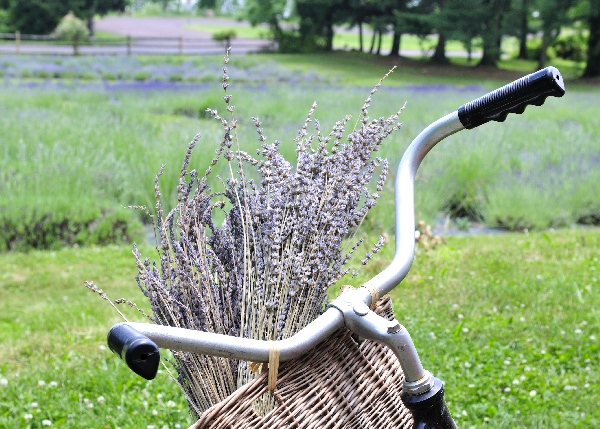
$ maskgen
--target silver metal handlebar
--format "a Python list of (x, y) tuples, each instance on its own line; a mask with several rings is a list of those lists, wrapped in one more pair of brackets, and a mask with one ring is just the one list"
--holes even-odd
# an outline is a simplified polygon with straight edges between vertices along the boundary
[[(368, 289), (377, 289), (379, 297), (385, 295), (401, 282), (408, 273), (413, 262), (415, 247), (414, 181), (418, 167), (428, 152), (442, 139), (464, 128), (456, 110), (428, 126), (415, 138), (403, 156), (399, 165), (395, 185), (395, 256), (388, 267), (365, 284), (368, 288), (362, 287), (335, 299), (323, 314), (291, 338), (275, 342), (280, 351), (280, 361), (287, 361), (307, 353), (338, 330), (345, 326), (354, 331), (359, 331), (362, 336), (385, 344), (395, 352), (405, 374), (405, 390), (420, 393), (432, 383), (432, 377), (421, 365), (416, 349), (406, 330), (396, 321), (390, 322), (370, 312), (354, 311), (358, 304), (370, 309), (372, 296)], [(109, 345), (111, 334), (119, 327), (128, 326), (152, 341), (161, 348), (256, 362), (269, 362), (269, 349), (275, 344), (270, 342), (145, 323), (127, 323), (116, 324), (109, 332)], [(127, 346), (118, 352), (125, 361)], [(370, 327), (362, 330), (361, 325)]]

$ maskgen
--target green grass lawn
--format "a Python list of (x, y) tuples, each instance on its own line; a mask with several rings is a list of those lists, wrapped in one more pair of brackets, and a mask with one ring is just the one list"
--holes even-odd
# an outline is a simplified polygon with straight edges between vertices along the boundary
[[(425, 366), (445, 382), (449, 406), (460, 427), (508, 427), (591, 428), (600, 425), (599, 392), (600, 384), (598, 342), (600, 335), (600, 281), (600, 228), (539, 233), (447, 237), (447, 245), (426, 253), (420, 249), (409, 277), (392, 294), (396, 317), (410, 331)], [(163, 369), (154, 381), (145, 381), (128, 370), (123, 363), (106, 348), (105, 336), (110, 326), (121, 319), (109, 304), (82, 286), (85, 280), (93, 280), (113, 299), (125, 297), (148, 309), (134, 279), (136, 268), (129, 247), (113, 247), (73, 248), (52, 252), (0, 254), (0, 381), (0, 416), (0, 428), (40, 428), (43, 420), (50, 420), (53, 426), (69, 428), (97, 427), (160, 428), (184, 428), (192, 423), (182, 394)], [(389, 243), (375, 261), (354, 282), (355, 287), (390, 263), (394, 243)], [(128, 307), (122, 309), (131, 320), (143, 321), (143, 317)], [(151, 250), (143, 247), (142, 254), (151, 254)]]
[(251, 39), (269, 39), (271, 36), (269, 28), (263, 27), (255, 27), (242, 25), (236, 26), (231, 26), (215, 24), (186, 24), (182, 26), (185, 28), (213, 34), (228, 31), (234, 31), (237, 37)]

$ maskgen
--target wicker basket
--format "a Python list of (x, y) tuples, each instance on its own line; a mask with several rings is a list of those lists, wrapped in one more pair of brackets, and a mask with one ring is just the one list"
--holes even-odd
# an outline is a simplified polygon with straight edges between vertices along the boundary
[[(272, 391), (277, 403), (274, 409), (264, 416), (259, 415), (253, 405), (256, 399), (267, 393), (267, 379), (268, 371), (240, 388), (224, 400), (205, 411), (197, 422), (189, 429), (312, 428), (370, 428), (374, 429), (393, 428), (412, 428), (412, 418), (410, 412), (404, 407), (400, 398), (403, 375), (396, 357), (389, 349), (377, 343), (367, 340), (358, 345), (351, 336), (351, 332), (345, 329), (338, 332), (311, 352), (300, 358), (281, 363), (276, 388)], [(390, 320), (394, 319), (390, 300), (388, 296), (379, 300), (374, 312)]]

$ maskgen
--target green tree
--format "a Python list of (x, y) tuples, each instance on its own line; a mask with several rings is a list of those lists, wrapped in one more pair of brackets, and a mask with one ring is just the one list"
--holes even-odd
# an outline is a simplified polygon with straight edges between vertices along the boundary
[(600, 0), (589, 0), (589, 10), (588, 17), (589, 31), (587, 61), (583, 76), (587, 78), (596, 77), (600, 76)]
[(481, 66), (492, 66), (496, 67), (501, 55), (501, 44), (503, 33), (503, 20), (509, 11), (511, 6), (511, 0), (482, 0), (482, 13), (480, 16), (481, 21), (478, 23), (480, 26), (480, 34), (483, 40), (483, 52), (482, 57), (478, 65)]
[(574, 4), (575, 0), (538, 0), (537, 6), (539, 7), (539, 16), (541, 23), (542, 38), (540, 55), (538, 59), (538, 69), (546, 67), (547, 55), (547, 49), (560, 33), (561, 28), (570, 22), (570, 15), (568, 11)]
[(253, 26), (263, 23), (268, 24), (273, 36), (274, 41), (278, 43), (280, 51), (288, 50), (289, 40), (291, 36), (284, 31), (281, 25), (281, 21), (286, 11), (287, 0), (251, 0), (247, 2), (245, 12), (248, 19)]
[(344, 0), (296, 0), (296, 10), (300, 20), (299, 32), (304, 46), (314, 49), (321, 49), (327, 51), (331, 51), (333, 47), (334, 25), (344, 23), (345, 19), (348, 15), (350, 4)]
[(86, 0), (79, 16), (87, 20), (87, 25), (90, 35), (94, 37), (94, 19), (95, 15), (103, 16), (113, 11), (123, 12), (128, 4), (128, 0)]
[(55, 34), (57, 38), (71, 42), (73, 46), (73, 51), (74, 55), (78, 55), (78, 46), (87, 39), (90, 34), (85, 22), (74, 16), (72, 12), (69, 12), (61, 21), (55, 30)]
[(13, 31), (16, 30), (26, 34), (48, 34), (53, 31), (64, 16), (71, 11), (77, 17), (84, 20), (93, 20), (93, 15), (98, 14), (103, 15), (112, 10), (123, 10), (129, 1), (126, 0), (1, 0), (7, 3), (8, 19), (8, 24)]

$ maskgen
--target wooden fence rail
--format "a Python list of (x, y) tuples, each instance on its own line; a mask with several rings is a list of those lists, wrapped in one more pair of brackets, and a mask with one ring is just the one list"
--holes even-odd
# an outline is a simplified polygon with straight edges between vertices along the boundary
[[(78, 53), (85, 54), (179, 54), (203, 54), (222, 53), (225, 47), (225, 43), (207, 38), (171, 37), (148, 37), (112, 36), (110, 37), (91, 37), (78, 44)], [(75, 53), (75, 49), (70, 50), (73, 46), (73, 42), (47, 35), (39, 35), (23, 34), (16, 33), (0, 33), (0, 53), (7, 53), (66, 54)], [(233, 39), (230, 45), (239, 52), (252, 52), (273, 49), (273, 42), (265, 39)]]

